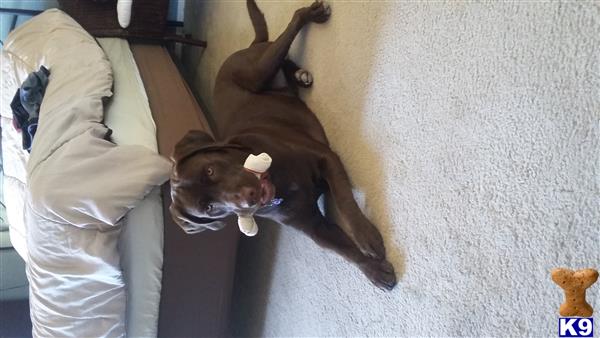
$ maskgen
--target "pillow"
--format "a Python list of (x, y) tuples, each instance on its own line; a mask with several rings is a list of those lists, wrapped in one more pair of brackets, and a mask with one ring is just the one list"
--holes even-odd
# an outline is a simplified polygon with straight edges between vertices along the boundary
[[(39, 217), (53, 221), (73, 225), (81, 228), (105, 230), (118, 224), (128, 211), (134, 207), (149, 193), (152, 188), (165, 182), (171, 169), (171, 163), (143, 146), (118, 146), (104, 139), (107, 128), (98, 124), (63, 145), (42, 161), (37, 163), (38, 157), (32, 153), (29, 165), (34, 168), (29, 181), (29, 193), (31, 197), (31, 205)], [(49, 134), (48, 128), (39, 132)]]

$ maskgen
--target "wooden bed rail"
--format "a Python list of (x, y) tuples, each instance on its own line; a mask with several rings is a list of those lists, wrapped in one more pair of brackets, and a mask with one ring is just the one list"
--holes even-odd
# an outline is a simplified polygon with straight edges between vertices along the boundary
[[(234, 219), (221, 231), (206, 231), (196, 235), (187, 235), (173, 222), (168, 209), (171, 202), (169, 183), (162, 186), (165, 221), (164, 255), (162, 287), (158, 335), (162, 337), (221, 337), (228, 336), (230, 309), (239, 233)], [(132, 44), (131, 48), (145, 86), (151, 109), (157, 128), (159, 151), (163, 156), (170, 156), (175, 145), (189, 130), (196, 129), (211, 132), (206, 119), (191, 91), (180, 74), (166, 49), (162, 46), (152, 45)]]

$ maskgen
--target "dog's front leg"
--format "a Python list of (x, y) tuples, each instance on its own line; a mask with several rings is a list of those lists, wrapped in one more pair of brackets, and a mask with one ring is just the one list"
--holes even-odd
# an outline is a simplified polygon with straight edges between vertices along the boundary
[(358, 206), (353, 196), (351, 183), (344, 167), (337, 154), (331, 151), (323, 157), (322, 162), (321, 169), (323, 177), (328, 184), (335, 206), (339, 219), (340, 226), (347, 235), (357, 246), (364, 255), (376, 259), (385, 259), (385, 249), (381, 235), (377, 229), (364, 215)]
[(285, 221), (285, 223), (303, 232), (313, 239), (319, 246), (333, 251), (339, 254), (349, 261), (355, 264), (373, 284), (382, 289), (387, 290), (393, 289), (397, 282), (395, 274), (394, 268), (387, 260), (368, 257), (363, 254), (345, 232), (336, 224), (328, 222), (315, 207), (312, 211), (305, 211)]

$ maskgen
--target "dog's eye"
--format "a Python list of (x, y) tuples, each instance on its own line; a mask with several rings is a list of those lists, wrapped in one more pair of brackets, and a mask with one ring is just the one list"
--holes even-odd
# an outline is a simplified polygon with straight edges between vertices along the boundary
[(208, 167), (206, 170), (206, 175), (208, 176), (212, 176), (214, 173), (214, 169), (212, 167)]
[(213, 206), (212, 204), (208, 204), (205, 209), (206, 212), (209, 212), (213, 210)]

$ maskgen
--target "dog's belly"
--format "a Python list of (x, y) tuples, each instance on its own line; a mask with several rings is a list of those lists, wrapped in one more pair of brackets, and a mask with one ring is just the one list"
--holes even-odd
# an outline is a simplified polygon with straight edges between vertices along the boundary
[(288, 87), (288, 85), (283, 72), (281, 69), (279, 69), (273, 79), (271, 83), (271, 88), (276, 89), (283, 89), (287, 87)]

